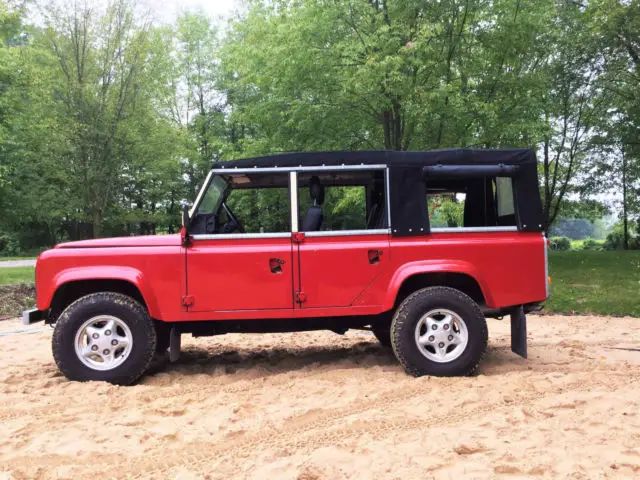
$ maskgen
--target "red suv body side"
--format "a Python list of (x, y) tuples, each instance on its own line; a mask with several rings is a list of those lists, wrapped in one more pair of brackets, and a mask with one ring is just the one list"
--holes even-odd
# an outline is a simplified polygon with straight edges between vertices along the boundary
[(105, 280), (127, 282), (138, 290), (152, 318), (168, 322), (245, 319), (261, 319), (376, 315), (393, 309), (403, 284), (416, 276), (428, 274), (457, 274), (476, 283), (483, 297), (480, 301), (490, 310), (544, 301), (547, 297), (546, 238), (538, 232), (506, 231), (456, 232), (432, 230), (429, 234), (410, 237), (394, 237), (390, 234), (344, 235), (334, 232), (330, 235), (298, 235), (269, 238), (243, 238), (197, 239), (183, 247), (180, 235), (116, 238), (65, 243), (43, 253), (36, 262), (37, 310), (46, 311), (52, 307), (56, 293), (76, 282)]

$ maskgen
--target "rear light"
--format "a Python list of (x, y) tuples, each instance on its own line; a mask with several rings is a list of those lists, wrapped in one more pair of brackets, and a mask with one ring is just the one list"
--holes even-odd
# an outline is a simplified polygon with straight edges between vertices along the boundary
[(551, 285), (552, 281), (551, 277), (549, 275), (548, 280), (548, 284)]
[(551, 245), (550, 238), (547, 237), (546, 240), (547, 246), (550, 246)]

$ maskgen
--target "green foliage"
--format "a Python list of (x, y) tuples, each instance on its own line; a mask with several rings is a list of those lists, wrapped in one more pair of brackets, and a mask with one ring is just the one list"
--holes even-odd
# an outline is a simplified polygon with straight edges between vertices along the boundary
[(600, 251), (604, 250), (604, 240), (598, 240), (588, 237), (586, 239), (577, 241), (573, 241), (571, 247), (572, 250), (581, 251)]
[(550, 299), (545, 303), (545, 311), (564, 313), (579, 313), (609, 315), (625, 315), (640, 316), (640, 302), (638, 302), (638, 287), (640, 283), (640, 252), (624, 252), (572, 251), (570, 252), (552, 252), (549, 256), (549, 273), (552, 279)]
[(564, 237), (550, 237), (550, 246), (551, 250), (556, 251), (566, 251), (571, 250), (571, 239)]
[[(624, 237), (623, 226), (621, 222), (618, 222), (607, 235), (603, 246), (607, 250), (620, 250), (624, 249)], [(640, 249), (640, 235), (638, 235), (636, 227), (632, 224), (630, 227), (630, 233), (628, 241), (629, 250), (636, 250)]]
[[(284, 151), (353, 149), (426, 149), (456, 147), (537, 147), (547, 227), (556, 217), (596, 219), (611, 207), (633, 222), (640, 214), (640, 93), (638, 62), (640, 11), (639, 3), (602, 0), (587, 2), (444, 0), (437, 2), (386, 0), (277, 0), (250, 0), (242, 13), (223, 26), (200, 13), (184, 13), (171, 25), (153, 25), (139, 13), (133, 0), (110, 0), (106, 5), (90, 2), (48, 4), (37, 24), (28, 24), (23, 0), (0, 0), (0, 232), (12, 232), (12, 251), (29, 251), (64, 240), (104, 235), (144, 234), (177, 231), (182, 204), (192, 201), (212, 161)], [(234, 199), (236, 212), (248, 230), (285, 229), (284, 197), (276, 202), (278, 211), (265, 210), (273, 191)], [(361, 228), (364, 197), (353, 189), (335, 189), (327, 194), (327, 226)], [(446, 201), (431, 218), (434, 226), (461, 226), (462, 204)], [(574, 238), (600, 237), (601, 225), (577, 235), (556, 229), (553, 233)], [(623, 200), (608, 206), (600, 201), (603, 191), (625, 192)]]

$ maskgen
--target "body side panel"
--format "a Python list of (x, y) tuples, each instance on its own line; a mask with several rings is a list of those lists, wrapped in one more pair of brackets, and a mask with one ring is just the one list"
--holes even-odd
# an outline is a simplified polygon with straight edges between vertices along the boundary
[(179, 246), (161, 246), (155, 247), (91, 248), (71, 248), (48, 250), (38, 258), (36, 273), (37, 293), (37, 306), (41, 311), (49, 308), (54, 294), (61, 286), (69, 282), (87, 280), (122, 280), (134, 284), (140, 291), (152, 317), (162, 320), (179, 314), (181, 305), (182, 287), (181, 278), (185, 276), (184, 267), (184, 257)]

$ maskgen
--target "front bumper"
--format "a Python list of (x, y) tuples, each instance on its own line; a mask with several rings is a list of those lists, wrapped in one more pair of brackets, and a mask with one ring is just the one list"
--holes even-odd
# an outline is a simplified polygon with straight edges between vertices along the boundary
[(22, 316), (24, 325), (29, 325), (45, 320), (45, 312), (37, 309), (24, 310)]

